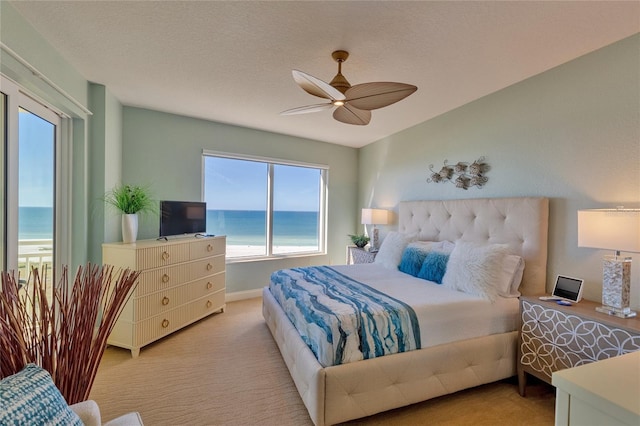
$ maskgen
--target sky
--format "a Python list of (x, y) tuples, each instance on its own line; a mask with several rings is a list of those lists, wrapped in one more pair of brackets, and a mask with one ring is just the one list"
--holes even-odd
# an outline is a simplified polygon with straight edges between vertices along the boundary
[[(208, 209), (215, 210), (265, 210), (267, 194), (267, 164), (258, 162), (245, 160), (228, 159), (217, 157), (206, 157), (205, 162), (205, 199)], [(319, 211), (320, 169), (291, 166), (277, 165), (274, 170), (274, 210), (281, 211)]]
[(55, 126), (33, 114), (20, 109), (19, 120), (19, 203), (20, 207), (52, 207), (54, 198), (54, 152)]

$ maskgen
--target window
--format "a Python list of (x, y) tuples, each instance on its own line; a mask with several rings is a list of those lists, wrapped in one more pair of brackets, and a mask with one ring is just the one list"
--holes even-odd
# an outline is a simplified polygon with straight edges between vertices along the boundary
[(227, 235), (227, 257), (233, 259), (294, 255), (324, 252), (325, 230), (325, 201), (327, 174), (327, 166), (306, 164), (254, 157), (236, 156), (205, 151), (203, 156), (204, 182), (204, 200), (207, 204), (207, 234)]

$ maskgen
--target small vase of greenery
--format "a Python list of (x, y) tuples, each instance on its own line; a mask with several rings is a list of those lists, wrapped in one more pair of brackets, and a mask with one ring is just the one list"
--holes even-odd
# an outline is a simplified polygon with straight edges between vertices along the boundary
[(150, 190), (146, 187), (137, 185), (127, 185), (117, 185), (105, 194), (104, 200), (106, 204), (114, 208), (123, 214), (138, 214), (153, 213), (157, 212), (158, 208), (156, 201), (152, 199)]
[(353, 244), (360, 248), (364, 247), (369, 243), (370, 239), (369, 237), (363, 234), (349, 234), (349, 236)]
[(107, 205), (122, 213), (122, 234), (124, 243), (131, 243), (136, 241), (138, 228), (138, 214), (145, 214), (156, 213), (158, 210), (157, 202), (151, 197), (151, 192), (147, 187), (136, 185), (116, 185), (104, 195), (104, 200)]

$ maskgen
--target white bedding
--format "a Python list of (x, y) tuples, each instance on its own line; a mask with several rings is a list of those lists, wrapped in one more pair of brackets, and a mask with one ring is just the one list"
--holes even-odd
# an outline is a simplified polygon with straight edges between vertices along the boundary
[(518, 322), (519, 302), (517, 298), (507, 298), (499, 297), (493, 303), (481, 297), (457, 291), (450, 290), (442, 286), (401, 272), (388, 269), (375, 263), (369, 264), (343, 265), (332, 265), (333, 269), (406, 303), (413, 308), (419, 320), (422, 348), (483, 336), (508, 332), (517, 330)]

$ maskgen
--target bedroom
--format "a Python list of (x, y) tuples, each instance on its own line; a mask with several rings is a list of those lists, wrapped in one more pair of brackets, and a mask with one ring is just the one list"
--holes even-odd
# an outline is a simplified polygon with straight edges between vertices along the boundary
[[(92, 151), (85, 183), (73, 181), (80, 198), (86, 189), (90, 195), (76, 208), (90, 230), (81, 223), (75, 224), (73, 264), (100, 260), (100, 242), (119, 240), (118, 226), (108, 219), (101, 223), (89, 215), (90, 202), (116, 181), (139, 181), (153, 175), (157, 186), (165, 188), (164, 197), (200, 198), (200, 154), (203, 139), (215, 135), (211, 149), (286, 158), (328, 164), (331, 168), (330, 232), (328, 254), (319, 258), (235, 264), (228, 265), (228, 293), (258, 291), (267, 281), (270, 270), (309, 263), (343, 263), (346, 235), (362, 228), (358, 221), (360, 207), (394, 208), (399, 201), (415, 199), (442, 199), (531, 195), (551, 198), (549, 238), (548, 278), (560, 273), (583, 277), (587, 283), (586, 299), (599, 300), (602, 251), (577, 248), (576, 211), (582, 208), (608, 207), (622, 203), (629, 207), (640, 207), (640, 157), (638, 122), (638, 38), (637, 34), (499, 91), (476, 100), (409, 129), (391, 135), (359, 149), (260, 131), (120, 104), (107, 87), (88, 82), (59, 55), (46, 50), (46, 41), (5, 1), (2, 6), (2, 41), (35, 64), (57, 83), (81, 100), (86, 99), (99, 125), (88, 128)], [(439, 165), (444, 161), (472, 161), (484, 155), (491, 166), (488, 186), (462, 191), (451, 185), (427, 183), (429, 164)], [(640, 306), (640, 274), (633, 272), (632, 305)], [(158, 227), (148, 224), (142, 236), (152, 238)], [(149, 164), (147, 155), (161, 151)], [(181, 154), (189, 149), (193, 154), (190, 160)], [(394, 226), (381, 228), (383, 235)], [(179, 148), (173, 141), (181, 139)]]

